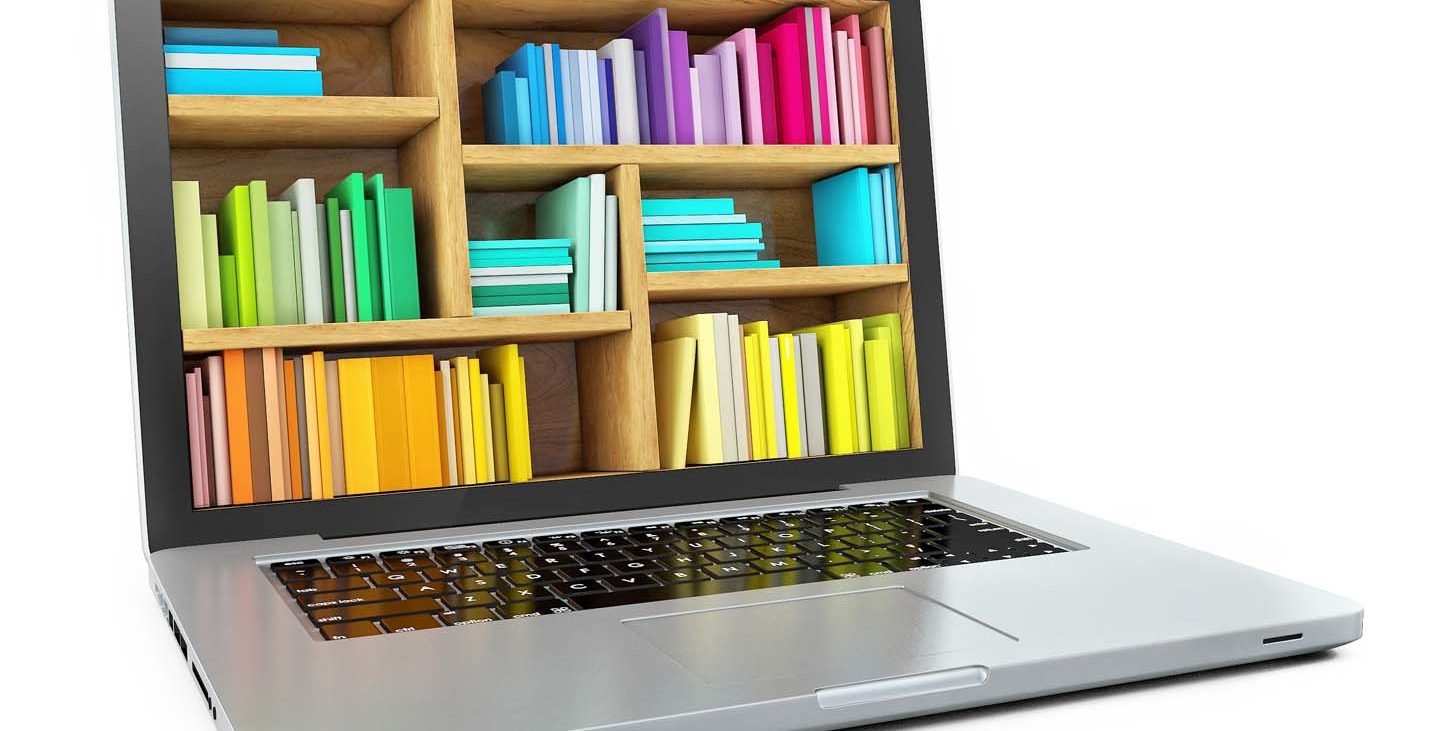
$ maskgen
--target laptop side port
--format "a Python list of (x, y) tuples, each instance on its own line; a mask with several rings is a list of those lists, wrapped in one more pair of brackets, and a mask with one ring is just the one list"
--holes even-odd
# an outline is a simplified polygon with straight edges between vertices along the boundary
[(1266, 638), (1262, 640), (1262, 645), (1270, 645), (1295, 641), (1303, 638), (1303, 633), (1294, 633)]
[(197, 667), (192, 663), (190, 668), (202, 695), (212, 716), (213, 721), (216, 717), (217, 713), (210, 693)]

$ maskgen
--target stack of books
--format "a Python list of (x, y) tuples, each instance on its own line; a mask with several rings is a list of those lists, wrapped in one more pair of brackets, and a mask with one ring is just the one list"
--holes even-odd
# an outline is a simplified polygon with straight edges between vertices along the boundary
[(574, 272), (571, 241), (567, 239), (540, 239), (536, 240), (502, 240), (469, 242), (472, 289), (472, 303), (475, 316), (567, 313), (572, 311), (572, 290), (569, 279)]
[(858, 168), (815, 183), (812, 190), (818, 263), (822, 266), (843, 266), (904, 263), (900, 243), (899, 220), (895, 168), (891, 165), (874, 170)]
[(646, 271), (653, 272), (759, 269), (779, 268), (780, 262), (776, 260), (761, 260), (760, 255), (765, 249), (762, 224), (748, 222), (745, 214), (735, 214), (734, 200), (729, 198), (707, 199), (651, 199), (642, 201)]
[(165, 27), (163, 33), (167, 88), (169, 95), (228, 95), (323, 96), (323, 80), (318, 65), (319, 48), (279, 46), (279, 32), (271, 29), (230, 28)]
[(527, 43), (496, 69), (494, 76), (481, 87), (487, 142), (494, 144), (711, 144), (892, 144), (886, 35), (882, 28), (862, 29), (858, 14), (834, 22), (829, 7), (796, 7), (759, 29), (745, 28), (702, 54), (691, 55), (689, 33), (670, 29), (667, 10), (660, 8), (599, 50), (567, 50), (554, 43)]
[(742, 325), (736, 315), (713, 312), (660, 323), (655, 330), (654, 359), (662, 467), (666, 469), (752, 460), (796, 458), (910, 449), (910, 408), (905, 380), (906, 364), (899, 314), (831, 323), (786, 334), (772, 334), (767, 321)]
[(383, 176), (352, 173), (319, 200), (314, 179), (299, 179), (272, 202), (266, 181), (256, 181), (230, 189), (214, 214), (201, 211), (200, 184), (194, 180), (172, 182), (182, 327), (188, 329), (420, 319), (420, 304), (413, 197), (411, 188), (386, 188)]
[(200, 508), (295, 500), (319, 500), (374, 493), (500, 482), (524, 482), (532, 479), (525, 361), (514, 344), (446, 360), (432, 355), (327, 359), (323, 352), (288, 358), (278, 349), (231, 350), (208, 358), (185, 373), (193, 505)]

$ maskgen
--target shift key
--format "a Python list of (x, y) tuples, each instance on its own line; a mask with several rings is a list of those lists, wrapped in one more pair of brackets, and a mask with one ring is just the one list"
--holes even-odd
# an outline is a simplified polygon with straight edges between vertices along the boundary
[(378, 619), (385, 617), (425, 613), (438, 613), (442, 608), (433, 600), (428, 598), (364, 604), (323, 609), (310, 612), (309, 616), (316, 625), (323, 625), (340, 622), (347, 622)]

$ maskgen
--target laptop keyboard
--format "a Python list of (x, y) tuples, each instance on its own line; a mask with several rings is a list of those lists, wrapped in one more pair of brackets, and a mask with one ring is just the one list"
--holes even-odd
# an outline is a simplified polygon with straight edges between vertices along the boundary
[(270, 567), (325, 639), (338, 640), (700, 596), (1063, 553), (1060, 547), (923, 498), (711, 519), (568, 533), (274, 563)]

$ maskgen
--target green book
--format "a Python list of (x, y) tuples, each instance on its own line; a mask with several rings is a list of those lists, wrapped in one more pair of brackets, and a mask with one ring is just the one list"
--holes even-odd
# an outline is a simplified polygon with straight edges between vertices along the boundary
[(302, 321), (300, 305), (295, 296), (295, 248), (292, 240), (291, 205), (287, 202), (268, 202), (268, 216), (272, 269), (273, 298), (275, 311), (273, 324), (280, 325), (298, 324)]
[(421, 310), (418, 277), (417, 249), (414, 216), (413, 190), (408, 188), (386, 189), (387, 225), (390, 231), (388, 256), (392, 280), (390, 289), (386, 295), (386, 304), (390, 319), (401, 320), (421, 319)]
[(543, 294), (568, 294), (570, 287), (566, 284), (538, 284), (534, 285), (510, 285), (480, 286), (472, 287), (472, 297), (489, 296), (505, 296)]
[(892, 366), (894, 397), (896, 417), (896, 433), (900, 450), (911, 448), (909, 405), (905, 374), (906, 375), (902, 325), (900, 317), (896, 312), (862, 319), (865, 341), (887, 339)]
[(573, 246), (574, 270), (572, 277), (571, 305), (574, 312), (588, 312), (590, 297), (590, 245), (591, 220), (590, 215), (590, 182), (588, 178), (579, 178), (539, 198), (536, 203), (536, 235), (540, 238), (571, 240)]
[(267, 185), (265, 181), (252, 181), (249, 185), (249, 196), (251, 216), (251, 233), (254, 252), (254, 273), (256, 308), (258, 324), (264, 326), (277, 324), (275, 313), (275, 298), (273, 282), (273, 267), (270, 234)]
[(194, 181), (172, 181), (173, 217), (175, 239), (181, 323), (182, 329), (201, 329), (209, 326), (206, 301), (202, 227), (199, 183)]
[(476, 307), (506, 307), (511, 306), (569, 304), (569, 296), (567, 292), (558, 294), (519, 295), (509, 296), (476, 296), (472, 298), (472, 304)]
[(219, 250), (222, 256), (228, 255), (232, 258), (234, 271), (236, 318), (232, 326), (227, 320), (227, 326), (251, 327), (259, 324), (256, 291), (254, 248), (251, 227), (251, 210), (248, 186), (236, 186), (223, 199), (217, 217), (219, 229)]
[(378, 281), (381, 293), (381, 305), (377, 319), (390, 320), (398, 319), (393, 316), (393, 274), (391, 270), (390, 247), (389, 213), (386, 205), (384, 180), (383, 175), (377, 173), (364, 182), (364, 193), (374, 241), (373, 249), (378, 257)]
[(343, 253), (343, 237), (341, 229), (340, 210), (338, 200), (332, 197), (327, 197), (324, 204), (329, 254), (329, 274), (331, 285), (331, 296), (334, 322), (347, 322), (346, 287), (344, 274)]
[(363, 173), (352, 173), (344, 178), (336, 187), (326, 194), (326, 198), (335, 197), (341, 210), (351, 212), (352, 230), (352, 246), (355, 274), (355, 285), (358, 322), (373, 322), (383, 319), (383, 296), (380, 280), (378, 246), (373, 225), (374, 220), (366, 200)]
[(221, 296), (222, 327), (236, 327), (241, 326), (237, 293), (237, 272), (236, 257), (231, 254), (223, 254), (218, 257), (219, 289)]
[(301, 238), (299, 212), (292, 209), (291, 214), (292, 267), (295, 273), (294, 282), (294, 288), (297, 305), (297, 324), (302, 324), (308, 321), (305, 313), (304, 276), (304, 266), (302, 262), (302, 249), (304, 245)]
[(205, 275), (207, 326), (211, 328), (224, 327), (220, 284), (217, 215), (204, 213), (201, 217), (202, 227), (202, 238)]

